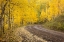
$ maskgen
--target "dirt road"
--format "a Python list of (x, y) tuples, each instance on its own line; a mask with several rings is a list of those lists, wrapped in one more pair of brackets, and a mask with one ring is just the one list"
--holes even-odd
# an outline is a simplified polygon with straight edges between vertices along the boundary
[(64, 33), (56, 31), (43, 28), (41, 25), (31, 25), (24, 27), (30, 32), (33, 34), (38, 36), (44, 39), (45, 39), (50, 42), (64, 42)]

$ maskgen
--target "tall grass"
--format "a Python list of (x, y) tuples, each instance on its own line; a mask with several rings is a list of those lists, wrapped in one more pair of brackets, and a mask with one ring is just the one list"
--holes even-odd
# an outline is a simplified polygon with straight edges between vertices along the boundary
[(64, 32), (64, 14), (63, 14), (59, 16), (53, 20), (45, 23), (44, 26), (45, 27), (51, 29), (60, 31)]

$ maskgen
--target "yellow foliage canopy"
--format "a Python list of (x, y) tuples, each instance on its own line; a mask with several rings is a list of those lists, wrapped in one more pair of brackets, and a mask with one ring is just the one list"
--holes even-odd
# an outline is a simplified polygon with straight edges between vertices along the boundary
[[(64, 1), (62, 0), (58, 1), (60, 0), (10, 0), (10, 2), (5, 0), (0, 0), (0, 13), (2, 12), (1, 7), (2, 9), (1, 5), (5, 4), (7, 2), (8, 2), (5, 8), (5, 12), (4, 15), (5, 13), (4, 17), (5, 15), (4, 22), (5, 27), (8, 26), (7, 20), (8, 22), (9, 18), (9, 10), (10, 12), (10, 22), (13, 22), (10, 24), (15, 24), (19, 26), (22, 24), (23, 25), (29, 24), (33, 24), (39, 22), (39, 21), (43, 22), (47, 19), (49, 21), (51, 21), (52, 20), (63, 12), (64, 12)], [(3, 4), (2, 3), (3, 1)], [(61, 7), (60, 8), (60, 6), (61, 6)], [(1, 15), (2, 14), (0, 14), (0, 15)]]

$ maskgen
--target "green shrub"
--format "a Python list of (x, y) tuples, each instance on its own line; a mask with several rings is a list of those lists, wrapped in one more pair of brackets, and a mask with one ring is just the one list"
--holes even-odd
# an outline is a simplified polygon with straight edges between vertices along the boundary
[(44, 27), (49, 28), (54, 30), (63, 31), (64, 33), (64, 14), (62, 15), (61, 15), (56, 18), (52, 21), (46, 22), (44, 25)]

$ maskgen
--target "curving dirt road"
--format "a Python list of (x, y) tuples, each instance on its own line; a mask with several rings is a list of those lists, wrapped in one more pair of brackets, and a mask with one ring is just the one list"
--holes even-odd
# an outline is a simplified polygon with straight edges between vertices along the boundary
[(35, 35), (36, 35), (42, 38), (47, 40), (49, 42), (64, 42), (64, 33), (56, 31), (43, 28), (41, 25), (30, 25), (25, 27), (27, 30)]

